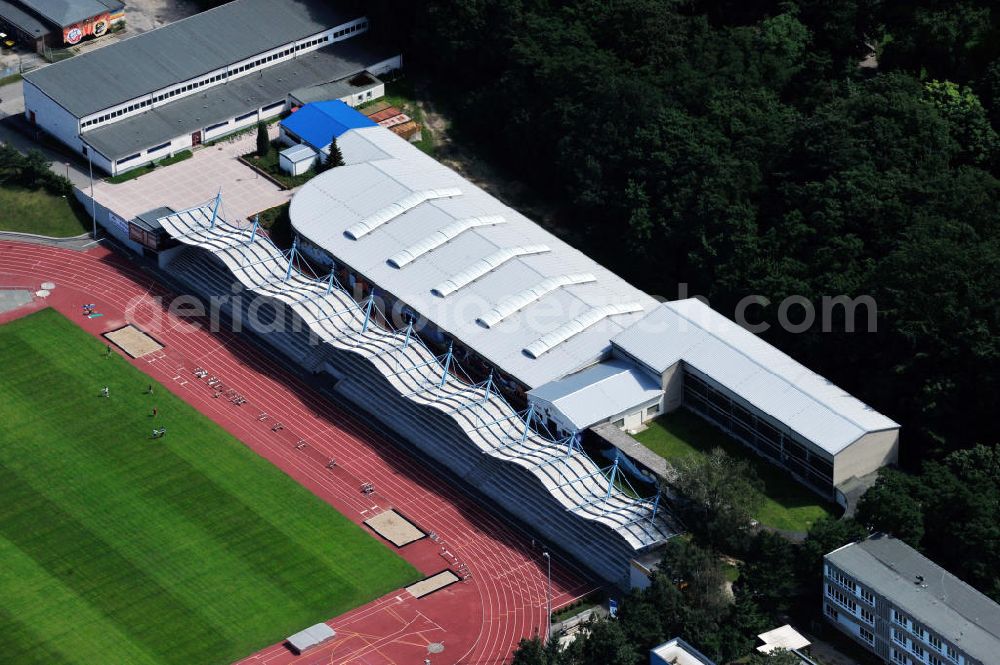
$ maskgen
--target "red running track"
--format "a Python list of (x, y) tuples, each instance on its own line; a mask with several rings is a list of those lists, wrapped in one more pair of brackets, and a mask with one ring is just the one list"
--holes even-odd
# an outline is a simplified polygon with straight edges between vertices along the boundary
[[(38, 289), (44, 281), (56, 284), (50, 295), (0, 317), (0, 323), (49, 305), (97, 336), (133, 322), (165, 344), (163, 350), (131, 362), (358, 524), (382, 509), (395, 508), (437, 539), (425, 538), (395, 551), (427, 575), (448, 568), (469, 578), (418, 600), (402, 589), (328, 621), (338, 638), (297, 659), (279, 643), (240, 661), (246, 665), (294, 663), (423, 663), (428, 656), (434, 665), (505, 663), (519, 638), (545, 632), (546, 567), (540, 548), (515, 526), (492, 514), (447, 482), (447, 473), (405, 452), (356, 417), (323, 397), (282, 365), (286, 362), (265, 352), (237, 333), (213, 332), (166, 313), (173, 294), (158, 284), (153, 273), (102, 247), (85, 252), (0, 241), (0, 287)], [(555, 557), (553, 568), (553, 608), (564, 606), (593, 589), (584, 574), (571, 563)], [(192, 374), (200, 366), (248, 400), (239, 407), (228, 399), (214, 397), (215, 390)], [(81, 316), (80, 305), (93, 302), (104, 316), (92, 320)], [(359, 491), (362, 482), (371, 482), (377, 491), (368, 497)], [(326, 467), (330, 458), (338, 461), (333, 469)], [(283, 423), (283, 429), (272, 431), (275, 422)], [(428, 653), (438, 644), (444, 651)], [(270, 417), (257, 420), (263, 411)]]

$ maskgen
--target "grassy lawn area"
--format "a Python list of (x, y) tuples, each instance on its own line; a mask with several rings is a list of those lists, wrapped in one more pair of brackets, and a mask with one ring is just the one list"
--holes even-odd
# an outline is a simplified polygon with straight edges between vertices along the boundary
[(132, 180), (153, 171), (156, 167), (167, 166), (180, 162), (192, 157), (193, 154), (191, 150), (182, 150), (172, 156), (141, 166), (118, 175), (106, 178), (106, 181), (112, 184), (118, 184)]
[(32, 190), (19, 187), (0, 186), (0, 230), (21, 232), (56, 237), (73, 237), (91, 230), (91, 221), (83, 207), (72, 197), (64, 197), (51, 194), (43, 189)]
[[(150, 379), (117, 355), (105, 357), (104, 346), (52, 309), (0, 326), (0, 423), (0, 651), (20, 663), (222, 664), (231, 662), (305, 627), (334, 616), (419, 578), (418, 572), (386, 547), (161, 386), (146, 394)], [(168, 427), (166, 438), (150, 440), (153, 425)], [(110, 398), (98, 396), (104, 385), (110, 388)], [(150, 412), (154, 404), (160, 412), (154, 421)]]
[(635, 436), (638, 441), (669, 461), (690, 455), (705, 453), (716, 447), (721, 447), (729, 454), (749, 461), (765, 485), (765, 501), (756, 518), (762, 525), (793, 531), (806, 531), (816, 519), (832, 514), (833, 507), (794, 480), (788, 473), (769, 463), (687, 410), (682, 409), (661, 417), (650, 423), (648, 428)]

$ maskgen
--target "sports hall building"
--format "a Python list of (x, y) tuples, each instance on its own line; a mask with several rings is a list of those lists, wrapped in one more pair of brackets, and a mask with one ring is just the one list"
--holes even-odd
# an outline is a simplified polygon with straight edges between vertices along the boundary
[(348, 164), (309, 181), (291, 202), (290, 216), (302, 249), (316, 260), (336, 268), (341, 279), (361, 294), (374, 288), (387, 307), (417, 318), (424, 338), (439, 345), (450, 344), (473, 376), (485, 377), (489, 372), (514, 405), (527, 404), (549, 432), (566, 437), (606, 422), (632, 431), (656, 416), (684, 407), (709, 421), (826, 498), (846, 504), (846, 491), (898, 457), (899, 425), (696, 299), (660, 303), (427, 155), (378, 126), (347, 130), (338, 140)]
[(367, 17), (320, 0), (237, 0), (137, 36), (26, 74), (23, 85), (26, 119), (112, 175), (117, 174), (251, 126), (290, 109), (292, 93), (356, 79), (359, 74), (370, 73), (371, 84), (365, 91), (346, 84), (332, 87), (351, 91), (353, 103), (370, 98), (381, 83), (374, 77), (401, 67), (401, 55), (371, 39)]

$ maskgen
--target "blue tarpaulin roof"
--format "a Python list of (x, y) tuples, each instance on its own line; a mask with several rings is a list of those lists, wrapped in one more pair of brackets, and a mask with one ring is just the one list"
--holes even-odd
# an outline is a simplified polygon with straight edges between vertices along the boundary
[(350, 129), (375, 126), (375, 123), (340, 100), (333, 100), (306, 104), (280, 123), (282, 126), (299, 137), (308, 145), (319, 151), (329, 145), (333, 137), (338, 137)]

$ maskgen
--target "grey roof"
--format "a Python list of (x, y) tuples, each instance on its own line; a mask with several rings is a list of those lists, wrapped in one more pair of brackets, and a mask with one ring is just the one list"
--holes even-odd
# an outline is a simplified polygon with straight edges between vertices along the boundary
[(899, 428), (898, 424), (875, 410), (697, 299), (692, 298), (661, 304), (635, 325), (613, 338), (614, 345), (658, 373), (681, 361), (705, 374), (764, 413), (787, 426), (834, 456), (866, 433)]
[(355, 76), (350, 76), (340, 80), (313, 86), (305, 87), (294, 90), (290, 93), (291, 97), (303, 104), (321, 101), (335, 100), (350, 96), (360, 91), (366, 90), (382, 82), (372, 74), (367, 75), (373, 82), (360, 86), (353, 85), (349, 82)]
[(36, 18), (14, 4), (5, 0), (0, 0), (0, 17), (10, 23), (24, 31), (37, 37), (41, 37), (48, 34), (50, 31), (45, 25)]
[[(828, 561), (887, 599), (916, 620), (983, 663), (995, 663), (1000, 649), (1000, 606), (978, 591), (901, 541), (890, 536), (879, 534), (861, 542), (847, 545), (826, 555)], [(918, 583), (918, 576), (923, 576), (923, 583)]]
[[(307, 182), (291, 201), (290, 218), (296, 231), (404, 302), (502, 370), (532, 388), (597, 362), (610, 349), (609, 338), (639, 318), (641, 313), (616, 314), (579, 324), (571, 335), (534, 359), (523, 350), (548, 333), (565, 331), (565, 323), (604, 305), (637, 304), (640, 309), (653, 309), (656, 301), (392, 132), (379, 126), (348, 130), (337, 140), (347, 165), (326, 172)], [(586, 274), (594, 279), (548, 291), (541, 298), (521, 300), (518, 308), (487, 328), (476, 321), (501, 303), (556, 276)], [(545, 250), (530, 254), (498, 256), (499, 251), (527, 247)], [(431, 291), (446, 284), (461, 285), (444, 298)], [(405, 254), (413, 258), (398, 269), (387, 260)], [(358, 241), (344, 234), (357, 225)], [(479, 271), (486, 264), (493, 269)]]
[(660, 385), (644, 371), (627, 362), (619, 360), (609, 360), (537, 387), (528, 392), (529, 399), (545, 407), (553, 408), (563, 415), (562, 420), (578, 431), (660, 397), (663, 392)]
[(317, 155), (316, 151), (312, 148), (303, 144), (297, 144), (283, 150), (279, 153), (281, 157), (284, 157), (293, 163), (295, 163), (316, 157)]
[(318, 645), (327, 640), (334, 638), (337, 635), (335, 631), (325, 623), (321, 623), (312, 626), (290, 636), (286, 640), (296, 651), (301, 652)]
[(390, 49), (368, 36), (359, 36), (297, 57), (223, 84), (210, 87), (203, 91), (153, 108), (137, 115), (84, 132), (82, 138), (109, 159), (117, 159), (240, 115), (271, 103), (285, 99), (289, 90), (303, 84), (314, 84), (354, 74), (392, 54)]
[(72, 113), (81, 117), (209, 72), (340, 24), (358, 16), (335, 8), (339, 3), (320, 0), (234, 0), (234, 1), (156, 29), (26, 74), (25, 79)]
[(665, 459), (642, 444), (633, 437), (612, 423), (607, 422), (592, 426), (590, 430), (617, 449), (649, 470), (662, 479), (668, 477), (669, 465)]
[(139, 214), (133, 220), (134, 223), (148, 231), (161, 231), (163, 228), (158, 219), (176, 213), (171, 207), (162, 206)]
[(20, 0), (21, 4), (29, 8), (45, 19), (61, 27), (66, 27), (112, 10), (117, 10), (124, 7), (124, 3), (113, 0)]

